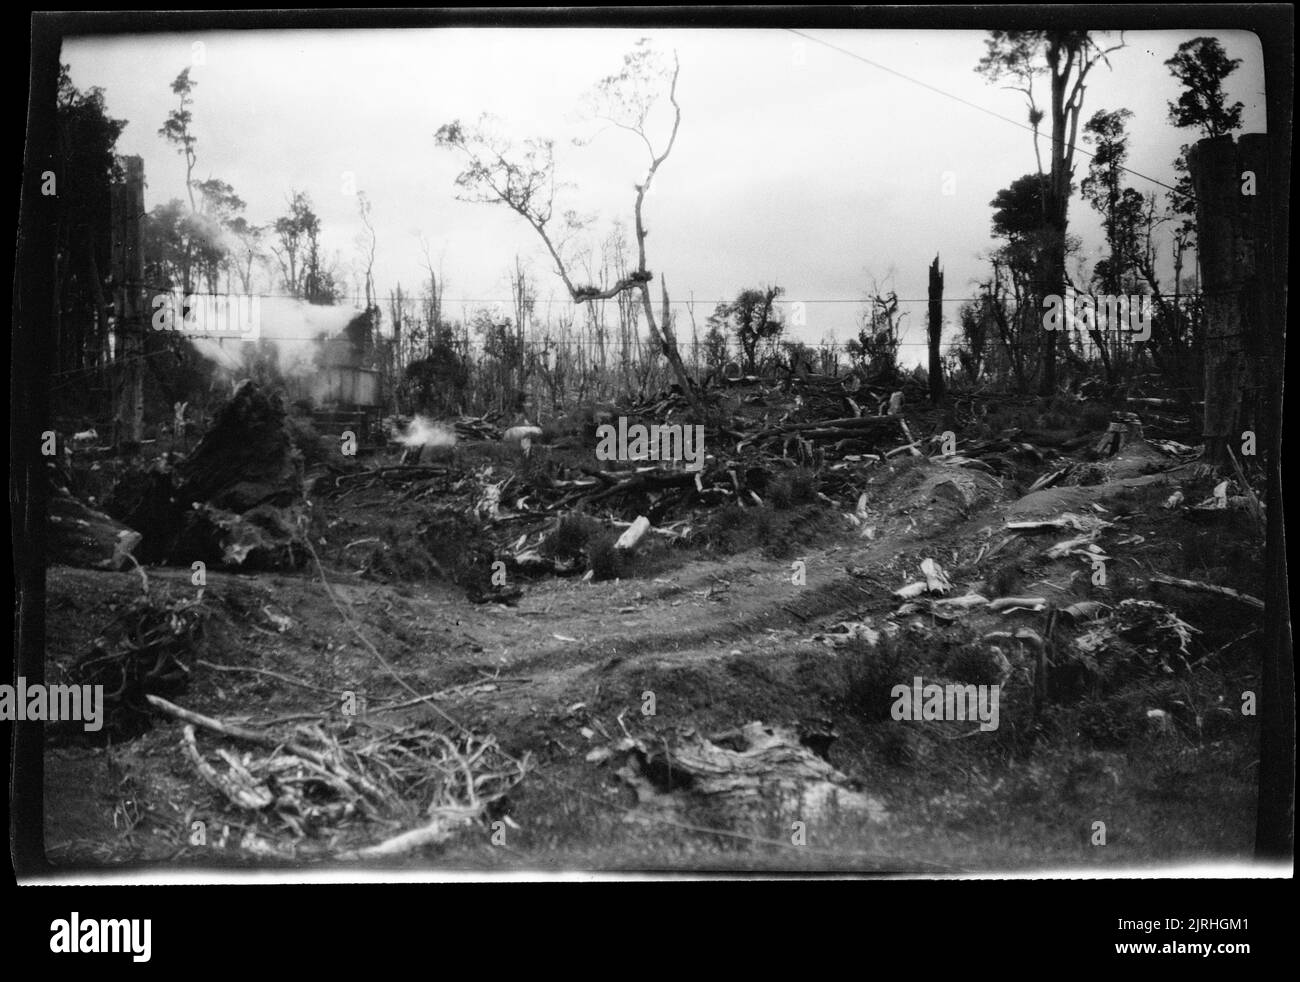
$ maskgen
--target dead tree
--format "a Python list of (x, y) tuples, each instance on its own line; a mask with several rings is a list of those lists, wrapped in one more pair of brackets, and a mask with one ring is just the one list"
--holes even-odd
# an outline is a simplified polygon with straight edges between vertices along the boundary
[(144, 294), (144, 262), (141, 244), (144, 214), (143, 194), (144, 178), (142, 157), (124, 157), (125, 181), (113, 187), (111, 200), (113, 223), (112, 254), (117, 306), (116, 331), (117, 337), (116, 356), (119, 366), (116, 382), (115, 435), (117, 444), (139, 444), (143, 437), (143, 395), (146, 304)]
[(1189, 152), (1189, 164), (1197, 198), (1198, 247), (1202, 272), (1205, 313), (1204, 372), (1204, 419), (1205, 461), (1215, 467), (1229, 466), (1229, 446), (1241, 442), (1243, 398), (1248, 381), (1247, 347), (1259, 352), (1258, 311), (1253, 311), (1247, 281), (1255, 279), (1253, 257), (1255, 235), (1249, 213), (1250, 196), (1242, 194), (1243, 167), (1237, 145), (1230, 135), (1201, 140)]
[(945, 388), (940, 351), (942, 324), (942, 300), (944, 279), (937, 254), (935, 259), (929, 268), (928, 319), (929, 383), (932, 402), (937, 406), (943, 405)]
[(1256, 854), (1261, 858), (1290, 859), (1293, 854), (1295, 783), (1295, 689), (1281, 477), (1281, 458), (1289, 221), (1289, 167), (1273, 168), (1266, 135), (1249, 133), (1238, 141), (1239, 183), (1249, 174), (1255, 176), (1255, 194), (1242, 194), (1252, 246), (1247, 254), (1252, 260), (1245, 282), (1246, 353), (1261, 367), (1259, 420), (1267, 479), (1265, 568), (1267, 579), (1263, 625), (1264, 645), (1261, 681), (1259, 803), (1257, 813)]
[(1295, 756), (1294, 672), (1280, 470), (1282, 395), (1285, 346), (1288, 184), (1286, 174), (1272, 174), (1265, 134), (1248, 134), (1235, 143), (1230, 134), (1202, 140), (1190, 150), (1188, 161), (1196, 193), (1197, 235), (1205, 298), (1205, 460), (1215, 466), (1232, 465), (1232, 446), (1244, 444), (1243, 411), (1246, 392), (1259, 387), (1265, 396), (1259, 420), (1267, 481), (1265, 564), (1268, 585), (1264, 600), (1260, 713), (1260, 756), (1256, 851), (1261, 858), (1290, 858), (1293, 849)]
[[(525, 219), (543, 242), (573, 302), (589, 303), (639, 292), (651, 337), (667, 360), (686, 398), (697, 411), (701, 408), (694, 385), (683, 364), (668, 310), (666, 289), (661, 286), (664, 301), (663, 316), (657, 320), (650, 292), (652, 273), (648, 268), (645, 241), (648, 234), (643, 217), (644, 200), (658, 171), (673, 149), (681, 122), (681, 110), (676, 91), (680, 65), (674, 52), (671, 71), (657, 67), (651, 47), (644, 41), (625, 57), (622, 71), (599, 82), (594, 91), (592, 115), (636, 135), (647, 150), (646, 176), (635, 185), (634, 226), (637, 243), (637, 267), (608, 288), (576, 285), (549, 226), (553, 216), (555, 184), (552, 140), (528, 140), (521, 152), (489, 131), (487, 117), (481, 117), (477, 126), (467, 128), (458, 121), (443, 125), (434, 136), (439, 146), (462, 152), (468, 164), (455, 181), (469, 195), (461, 200), (504, 204)], [(657, 150), (648, 133), (647, 118), (658, 96), (658, 82), (666, 82), (668, 100), (673, 112), (672, 128), (662, 150)], [(570, 232), (581, 228), (582, 223), (571, 211), (564, 216)]]

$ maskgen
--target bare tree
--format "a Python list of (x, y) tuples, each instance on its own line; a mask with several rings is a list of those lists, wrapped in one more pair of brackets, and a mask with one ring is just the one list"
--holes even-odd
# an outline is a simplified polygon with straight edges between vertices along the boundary
[[(644, 200), (659, 169), (673, 149), (682, 117), (676, 93), (680, 65), (674, 51), (670, 67), (645, 38), (624, 57), (622, 71), (599, 81), (590, 96), (589, 115), (636, 135), (647, 150), (646, 176), (635, 186), (634, 225), (637, 244), (637, 267), (608, 287), (575, 284), (562, 254), (563, 241), (553, 234), (555, 187), (553, 140), (529, 139), (519, 149), (492, 131), (486, 115), (473, 128), (456, 121), (441, 126), (434, 136), (439, 146), (461, 152), (467, 164), (456, 180), (464, 200), (504, 204), (527, 221), (541, 239), (574, 303), (588, 303), (638, 291), (651, 336), (669, 363), (685, 396), (698, 409), (696, 391), (680, 356), (670, 318), (656, 318), (649, 288), (653, 275), (647, 267), (645, 240), (648, 234), (643, 217)], [(665, 91), (672, 110), (671, 130), (660, 151), (649, 135), (649, 115)], [(585, 223), (571, 210), (562, 215), (568, 235), (580, 230)]]
[(367, 234), (363, 240), (363, 258), (365, 262), (364, 280), (365, 308), (368, 313), (377, 307), (373, 274), (374, 263), (377, 244), (377, 238), (371, 218), (372, 205), (364, 192), (358, 192), (357, 197), (360, 218)]

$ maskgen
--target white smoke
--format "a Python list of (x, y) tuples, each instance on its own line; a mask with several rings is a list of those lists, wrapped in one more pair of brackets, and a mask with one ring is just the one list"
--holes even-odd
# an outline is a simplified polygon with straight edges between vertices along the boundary
[(323, 342), (339, 334), (359, 312), (348, 306), (315, 305), (291, 298), (261, 297), (258, 302), (260, 341), (256, 342), (230, 338), (192, 337), (193, 345), (201, 354), (229, 372), (237, 373), (245, 370), (259, 343), (269, 343), (276, 348), (280, 372), (287, 377), (304, 377), (317, 371), (316, 356)]
[(456, 446), (457, 436), (454, 429), (446, 424), (417, 415), (396, 437), (397, 441), (407, 447), (447, 447)]

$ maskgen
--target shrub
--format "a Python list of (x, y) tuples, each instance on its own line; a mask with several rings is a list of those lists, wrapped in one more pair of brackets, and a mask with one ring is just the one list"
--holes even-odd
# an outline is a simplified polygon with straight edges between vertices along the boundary
[(623, 550), (619, 550), (614, 547), (618, 537), (611, 533), (594, 539), (587, 544), (586, 551), (590, 570), (593, 574), (593, 580), (600, 581), (618, 578), (624, 574), (627, 558)]
[(869, 723), (892, 721), (891, 708), (894, 702), (892, 691), (895, 686), (902, 683), (910, 684), (914, 676), (921, 674), (921, 659), (913, 646), (882, 636), (875, 646), (860, 642), (847, 646), (841, 657), (845, 659), (847, 680), (845, 696), (848, 708)]
[(985, 647), (977, 644), (965, 644), (954, 651), (945, 662), (944, 671), (946, 676), (952, 680), (964, 684), (995, 684), (1000, 682), (1002, 672), (992, 652)]
[(584, 550), (590, 541), (601, 529), (600, 523), (586, 515), (576, 513), (563, 516), (559, 521), (554, 531), (544, 539), (539, 549), (540, 554), (549, 558), (569, 558), (579, 556)]

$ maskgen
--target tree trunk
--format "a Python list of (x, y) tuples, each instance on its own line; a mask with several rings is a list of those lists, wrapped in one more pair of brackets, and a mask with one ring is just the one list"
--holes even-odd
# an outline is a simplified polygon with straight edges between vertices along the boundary
[(929, 383), (931, 399), (934, 405), (941, 406), (944, 400), (945, 388), (940, 351), (942, 324), (942, 303), (944, 279), (939, 264), (939, 258), (938, 254), (929, 268), (928, 319), (929, 369)]
[(119, 373), (120, 385), (116, 410), (116, 441), (138, 444), (143, 438), (143, 401), (145, 308), (142, 240), (143, 198), (143, 160), (137, 156), (125, 157), (126, 180), (113, 189), (112, 205), (113, 225), (113, 260), (118, 299), (117, 324)]
[[(1051, 76), (1051, 117), (1052, 141), (1049, 178), (1044, 201), (1047, 240), (1040, 258), (1036, 297), (1039, 313), (1045, 309), (1045, 298), (1052, 295), (1064, 297), (1064, 262), (1065, 210), (1068, 206), (1069, 175), (1065, 173), (1066, 85), (1069, 74), (1068, 63), (1062, 71), (1059, 60), (1064, 53), (1055, 40), (1049, 57)], [(1046, 333), (1040, 380), (1040, 396), (1054, 396), (1057, 386), (1056, 354), (1063, 329)]]
[[(109, 328), (108, 302), (104, 292), (104, 283), (99, 271), (93, 242), (87, 242), (85, 250), (85, 271), (91, 285), (96, 317), (96, 329), (88, 342), (83, 338), (82, 350), (78, 352), (78, 367), (88, 364), (98, 364), (102, 362), (107, 343)], [(94, 359), (87, 359), (85, 349), (90, 343), (95, 345)]]
[(1256, 856), (1262, 859), (1290, 859), (1293, 853), (1295, 769), (1295, 709), (1293, 653), (1290, 620), (1281, 477), (1282, 402), (1285, 353), (1286, 274), (1288, 258), (1289, 167), (1278, 176), (1271, 172), (1266, 135), (1250, 134), (1240, 138), (1238, 170), (1233, 185), (1239, 191), (1242, 171), (1254, 172), (1258, 196), (1242, 195), (1252, 247), (1247, 253), (1255, 261), (1246, 276), (1248, 334), (1247, 351), (1258, 350), (1264, 399), (1260, 416), (1267, 481), (1267, 519), (1265, 553), (1266, 588), (1263, 621), (1263, 659), (1261, 675), (1259, 797), (1256, 834)]
[[(648, 233), (643, 224), (642, 209), (646, 185), (640, 185), (637, 190), (634, 212), (635, 232), (638, 248), (638, 272), (643, 309), (651, 336), (668, 361), (684, 396), (697, 414), (702, 410), (695, 389), (682, 361), (668, 314), (666, 287), (661, 282), (665, 302), (663, 324), (657, 324), (649, 291), (649, 273), (646, 267), (645, 239)], [(647, 182), (653, 178), (653, 166)]]
[[(50, 345), (59, 299), (55, 292), (57, 241), (47, 199), (32, 190), (41, 186), (43, 172), (58, 155), (55, 100), (59, 73), (59, 29), (47, 19), (33, 19), (28, 118), (29, 122), (19, 226), (24, 232), (17, 237), (11, 336), (11, 388), (9, 500), (15, 590), (14, 653), (13, 676), (25, 678), (29, 687), (46, 682), (46, 546), (49, 460), (41, 454), (41, 432), (50, 427)], [(45, 727), (40, 721), (7, 725), (11, 769), (9, 842), (16, 876), (45, 874), (51, 867), (45, 855)]]
[(1242, 260), (1247, 238), (1242, 221), (1241, 169), (1238, 162), (1235, 143), (1231, 135), (1199, 141), (1189, 152), (1188, 161), (1197, 199), (1198, 253), (1204, 278), (1203, 287), (1205, 313), (1204, 376), (1204, 419), (1205, 461), (1218, 468), (1228, 464), (1228, 445), (1241, 440), (1240, 416), (1246, 373), (1243, 342), (1242, 299)]

